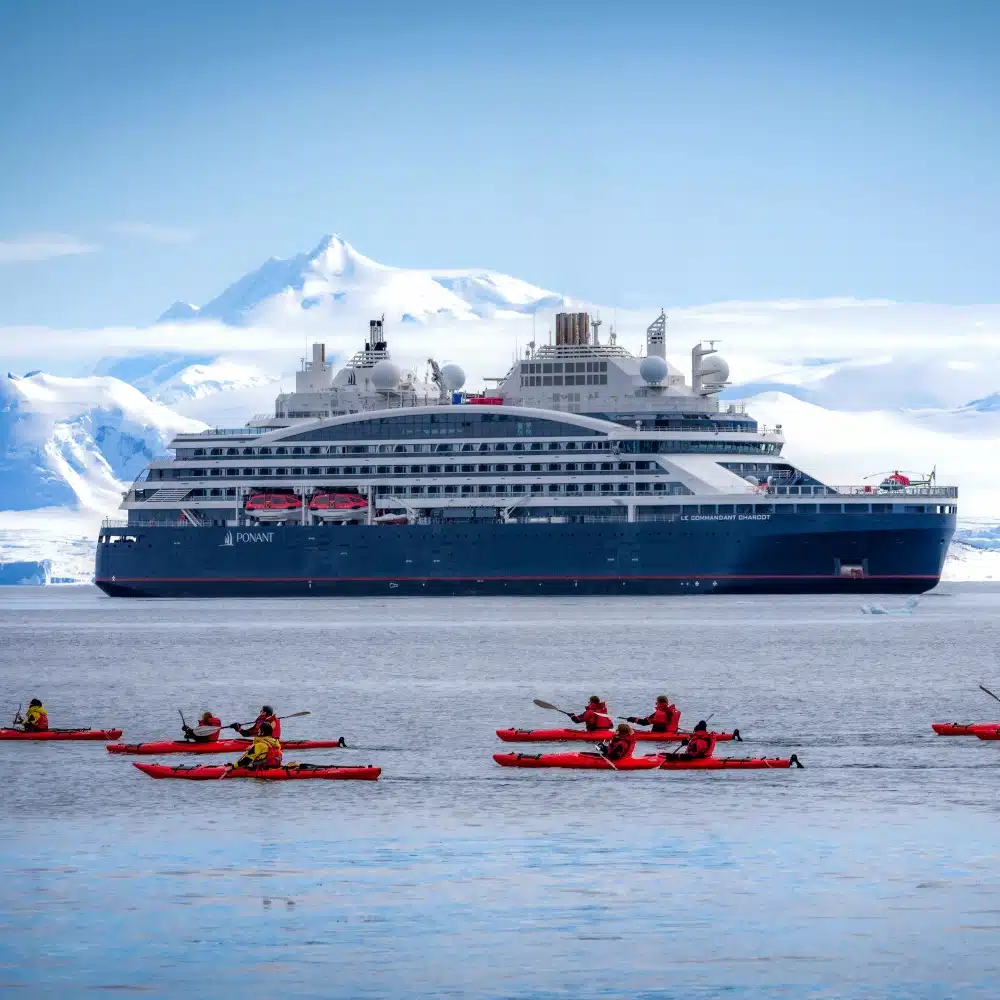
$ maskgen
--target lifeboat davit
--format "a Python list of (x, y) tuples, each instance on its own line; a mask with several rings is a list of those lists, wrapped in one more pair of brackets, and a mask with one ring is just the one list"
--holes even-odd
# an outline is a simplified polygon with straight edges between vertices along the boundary
[(366, 514), (368, 506), (367, 498), (357, 493), (333, 492), (323, 492), (314, 494), (309, 503), (310, 512), (317, 517), (326, 521), (334, 521), (357, 520)]
[(298, 495), (283, 493), (254, 493), (247, 499), (244, 509), (246, 513), (259, 521), (281, 521), (292, 520), (302, 509), (302, 500)]

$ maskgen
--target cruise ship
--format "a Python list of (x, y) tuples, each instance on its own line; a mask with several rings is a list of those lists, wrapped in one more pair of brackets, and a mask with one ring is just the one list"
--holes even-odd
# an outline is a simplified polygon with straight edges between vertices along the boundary
[(425, 378), (393, 361), (382, 320), (371, 321), (366, 345), (337, 370), (317, 343), (297, 374), (295, 392), (278, 395), (273, 415), (257, 416), (244, 427), (180, 434), (169, 445), (172, 456), (154, 459), (123, 496), (127, 520), (104, 522), (97, 545), (95, 583), (114, 597), (820, 593), (922, 593), (937, 584), (956, 520), (957, 488), (893, 473), (878, 483), (844, 486), (825, 483), (784, 457), (782, 427), (761, 427), (740, 403), (720, 399), (730, 373), (712, 341), (691, 351), (690, 380), (666, 359), (667, 317), (662, 313), (647, 329), (644, 354), (632, 355), (586, 313), (559, 313), (549, 344), (531, 345), (489, 391), (467, 392), (462, 368), (428, 360)]

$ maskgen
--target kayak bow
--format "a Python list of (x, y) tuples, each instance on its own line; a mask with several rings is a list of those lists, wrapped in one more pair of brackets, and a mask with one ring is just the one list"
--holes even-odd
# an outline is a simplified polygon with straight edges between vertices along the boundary
[(535, 768), (556, 768), (586, 770), (734, 770), (757, 769), (785, 769), (795, 766), (802, 766), (795, 755), (789, 758), (720, 758), (714, 757), (687, 759), (671, 759), (666, 755), (660, 754), (642, 757), (633, 757), (615, 761), (613, 765), (599, 753), (578, 753), (538, 754), (506, 753), (494, 754), (494, 760), (503, 767)]

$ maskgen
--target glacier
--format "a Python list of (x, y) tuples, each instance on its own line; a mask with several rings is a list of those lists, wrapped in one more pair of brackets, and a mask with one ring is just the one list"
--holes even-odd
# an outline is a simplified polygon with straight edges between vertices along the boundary
[[(474, 387), (486, 377), (502, 375), (528, 342), (548, 338), (555, 310), (596, 307), (494, 271), (479, 269), (406, 269), (376, 263), (338, 236), (327, 236), (306, 253), (266, 262), (201, 307), (178, 300), (148, 327), (131, 330), (0, 330), (8, 367), (28, 373), (0, 379), (0, 562), (17, 580), (89, 580), (99, 520), (116, 512), (122, 490), (179, 430), (240, 425), (256, 413), (268, 412), (312, 340), (325, 340), (330, 357), (341, 360), (361, 345), (370, 318), (385, 314), (394, 357), (421, 373), (430, 357), (463, 365)], [(670, 359), (684, 370), (693, 342), (714, 339), (741, 381), (725, 391), (728, 399), (743, 399), (762, 425), (782, 424), (789, 456), (831, 483), (848, 484), (898, 468), (921, 474), (936, 466), (941, 481), (959, 483), (962, 518), (944, 579), (1000, 579), (1000, 465), (990, 460), (1000, 428), (1000, 305), (954, 307), (843, 299), (811, 301), (729, 302), (670, 310), (668, 333)], [(639, 353), (653, 310), (604, 310), (604, 338), (614, 327), (619, 343)], [(57, 358), (60, 375), (49, 372)]]

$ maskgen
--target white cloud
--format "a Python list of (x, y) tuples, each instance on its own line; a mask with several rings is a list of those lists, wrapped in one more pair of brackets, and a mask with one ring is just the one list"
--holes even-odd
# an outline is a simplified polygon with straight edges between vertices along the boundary
[(190, 242), (197, 236), (196, 230), (179, 227), (158, 225), (140, 222), (122, 222), (111, 224), (106, 227), (109, 231), (117, 234), (131, 236), (160, 244), (180, 244)]
[(33, 234), (10, 240), (0, 240), (0, 263), (35, 262), (63, 256), (90, 253), (99, 250), (98, 246), (85, 243), (78, 238), (71, 235), (57, 234)]

